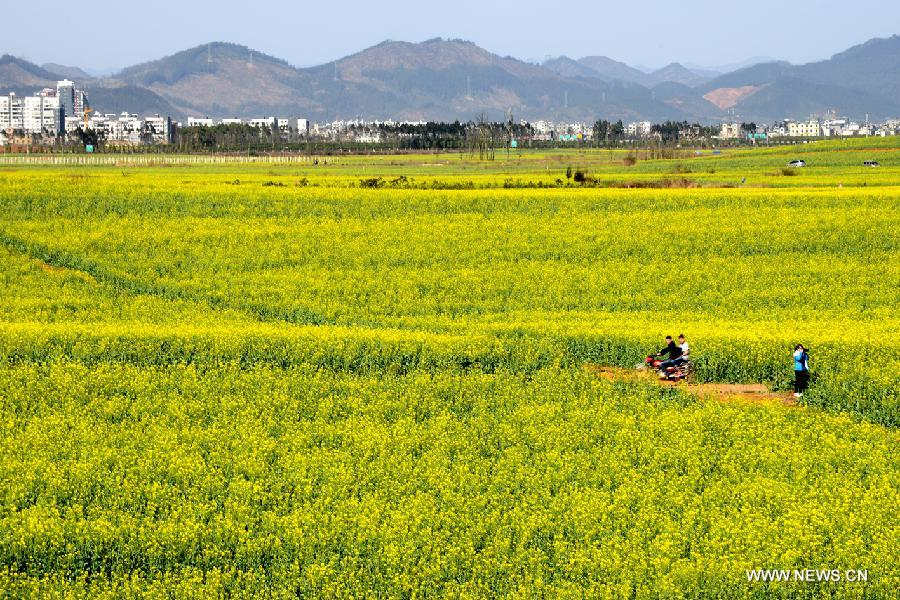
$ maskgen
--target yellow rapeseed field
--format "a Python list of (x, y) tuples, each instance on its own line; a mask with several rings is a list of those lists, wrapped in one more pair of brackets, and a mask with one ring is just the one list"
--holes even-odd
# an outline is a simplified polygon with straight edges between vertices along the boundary
[[(786, 177), (776, 168), (798, 149), (768, 149), (622, 164), (615, 153), (524, 153), (487, 164), (463, 156), (331, 157), (328, 166), (285, 164), (138, 166), (0, 166), (0, 511), (0, 598), (413, 597), (733, 598), (800, 597), (891, 598), (900, 586), (900, 472), (896, 453), (900, 415), (900, 165), (894, 141), (809, 145), (810, 172)], [(794, 344), (810, 347), (813, 380), (800, 405), (711, 399), (640, 380), (598, 380), (584, 364), (629, 368), (679, 332), (688, 335), (699, 382), (766, 384), (778, 392), (790, 389)], [(755, 582), (746, 573), (759, 568), (867, 570), (867, 582)], [(564, 174), (567, 165), (593, 173), (595, 186), (573, 185)], [(879, 172), (855, 164), (872, 155), (883, 164)]]

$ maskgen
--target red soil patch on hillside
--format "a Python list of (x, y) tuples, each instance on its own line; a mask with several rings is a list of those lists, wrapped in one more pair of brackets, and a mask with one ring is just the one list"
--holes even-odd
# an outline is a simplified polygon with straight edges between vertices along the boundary
[(703, 97), (707, 100), (723, 110), (733, 107), (741, 100), (762, 89), (762, 86), (744, 86), (733, 88), (718, 88), (707, 93)]

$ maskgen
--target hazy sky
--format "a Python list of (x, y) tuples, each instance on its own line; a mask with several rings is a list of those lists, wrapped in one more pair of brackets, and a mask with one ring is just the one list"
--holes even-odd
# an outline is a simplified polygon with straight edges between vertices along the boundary
[(38, 62), (52, 62), (107, 70), (161, 57), (211, 40), (241, 43), (303, 67), (328, 61), (388, 39), (418, 41), (436, 37), (465, 38), (499, 54), (528, 59), (564, 54), (576, 57), (598, 53), (631, 63), (656, 67), (675, 61), (711, 66), (727, 64), (759, 55), (800, 62), (822, 59), (868, 39), (900, 33), (900, 0), (693, 0), (627, 1), (575, 0), (564, 2), (541, 0), (459, 0), (436, 2), (425, 0), (357, 0), (349, 1), (261, 0), (237, 2), (226, 0), (65, 1), (49, 0), (35, 4), (18, 0), (4, 1), (0, 53), (10, 53)]

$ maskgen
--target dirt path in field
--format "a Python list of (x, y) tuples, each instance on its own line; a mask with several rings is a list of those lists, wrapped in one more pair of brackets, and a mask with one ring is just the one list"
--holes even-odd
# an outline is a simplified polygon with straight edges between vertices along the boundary
[(776, 402), (789, 406), (796, 406), (797, 402), (790, 392), (777, 392), (770, 390), (765, 384), (736, 384), (708, 383), (694, 384), (683, 382), (674, 382), (659, 380), (654, 372), (616, 367), (609, 367), (592, 364), (585, 364), (584, 369), (597, 377), (611, 381), (638, 381), (653, 382), (663, 387), (674, 387), (700, 397), (710, 397), (723, 401), (749, 401), (755, 403), (769, 403)]
[(65, 267), (51, 265), (39, 259), (33, 259), (40, 269), (47, 273), (55, 275), (62, 275), (71, 274), (89, 283), (96, 284), (96, 280), (89, 274), (85, 272)]

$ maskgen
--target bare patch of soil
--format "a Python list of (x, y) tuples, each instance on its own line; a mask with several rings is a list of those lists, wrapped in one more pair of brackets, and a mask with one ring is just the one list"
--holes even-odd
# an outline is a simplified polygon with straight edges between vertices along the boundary
[(742, 86), (733, 88), (718, 88), (707, 93), (703, 97), (707, 100), (721, 109), (725, 110), (734, 106), (743, 99), (759, 91), (764, 86)]
[(797, 404), (791, 393), (772, 391), (763, 383), (749, 384), (702, 383), (697, 384), (686, 382), (675, 382), (660, 380), (653, 371), (601, 366), (587, 363), (583, 368), (588, 372), (600, 378), (610, 381), (639, 381), (654, 382), (660, 386), (677, 388), (700, 397), (709, 397), (723, 401), (746, 401), (757, 403), (778, 402), (785, 405), (793, 406)]

